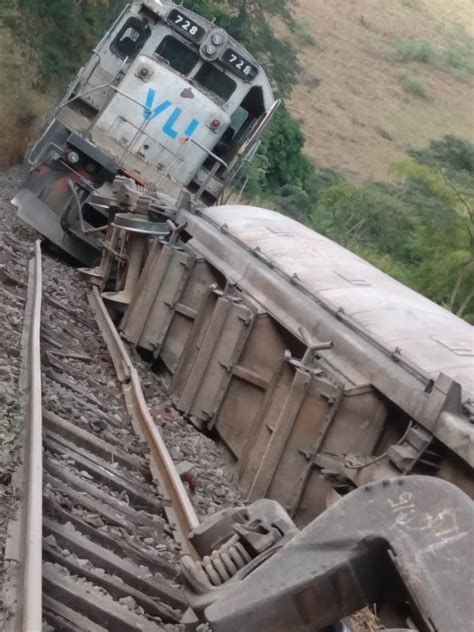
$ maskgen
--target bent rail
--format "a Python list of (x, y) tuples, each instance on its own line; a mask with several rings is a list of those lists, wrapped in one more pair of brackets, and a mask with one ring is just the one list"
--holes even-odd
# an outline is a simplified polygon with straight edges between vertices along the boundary
[(175, 531), (175, 539), (182, 547), (183, 551), (197, 557), (196, 553), (188, 539), (189, 534), (199, 523), (197, 516), (182, 482), (164, 442), (152, 419), (143, 394), (138, 374), (114, 324), (109, 315), (98, 290), (95, 286), (89, 296), (89, 302), (96, 317), (97, 322), (108, 348), (118, 378), (122, 385), (126, 403), (135, 430), (146, 442), (150, 451), (151, 462), (150, 467), (153, 475), (164, 498), (164, 508), (168, 521)]

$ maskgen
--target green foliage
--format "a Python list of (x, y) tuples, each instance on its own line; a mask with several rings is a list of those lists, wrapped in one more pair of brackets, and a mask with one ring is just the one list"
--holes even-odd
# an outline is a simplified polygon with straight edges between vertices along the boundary
[(399, 162), (392, 167), (392, 172), (397, 178), (397, 184), (368, 183), (357, 185), (341, 182), (329, 186), (322, 192), (309, 217), (309, 222), (315, 229), (352, 250), (389, 274), (468, 320), (474, 323), (474, 143), (448, 135), (440, 140), (432, 142), (428, 148), (411, 152), (412, 158)]
[(393, 53), (395, 60), (401, 63), (409, 63), (414, 62), (428, 65), (432, 65), (458, 76), (474, 74), (474, 40), (467, 33), (463, 36), (458, 38), (454, 37), (450, 38), (449, 46), (445, 49), (435, 50), (430, 43), (424, 40), (404, 39), (398, 39), (393, 44)]
[(8, 9), (3, 11), (3, 23), (10, 28), (15, 36), (30, 49), (31, 61), (37, 64), (38, 72), (38, 79), (36, 87), (44, 90), (51, 87), (51, 83), (62, 83), (69, 75), (73, 74), (90, 53), (91, 49), (102, 32), (109, 16), (116, 12), (126, 4), (126, 0), (85, 0), (81, 2), (73, 2), (66, 0), (16, 0), (10, 2)]
[(417, 11), (421, 11), (423, 7), (423, 0), (399, 0), (400, 4), (405, 7), (412, 10)]
[(281, 105), (264, 137), (260, 151), (268, 157), (270, 167), (267, 179), (268, 189), (272, 191), (289, 183), (301, 186), (313, 167), (308, 159), (302, 154), (305, 138), (300, 126), (291, 116), (285, 106)]
[(448, 136), (440, 141), (432, 142), (429, 148), (414, 152), (415, 161), (406, 161), (395, 166), (395, 172), (401, 177), (404, 197), (415, 208), (418, 223), (417, 236), (418, 247), (422, 262), (413, 277), (415, 287), (470, 321), (474, 316), (474, 144), (466, 140)]
[(249, 180), (246, 189), (247, 196), (257, 201), (271, 201), (273, 205), (289, 215), (303, 222), (308, 222), (312, 211), (320, 196), (328, 187), (342, 181), (342, 177), (331, 169), (317, 168), (303, 153), (305, 138), (298, 123), (293, 119), (284, 105), (282, 105), (264, 135), (261, 146), (253, 163), (244, 170), (242, 177)]
[(312, 224), (318, 231), (348, 247), (356, 245), (368, 249), (372, 249), (401, 263), (413, 262), (417, 258), (408, 235), (413, 229), (413, 222), (406, 208), (396, 195), (383, 186), (370, 183), (358, 186), (346, 183), (341, 183), (330, 187), (322, 194), (311, 217)]
[(442, 168), (451, 172), (457, 178), (464, 176), (474, 177), (474, 144), (467, 140), (452, 135), (448, 135), (439, 140), (432, 141), (428, 148), (411, 150), (410, 154), (418, 163), (435, 168)]
[(299, 43), (304, 46), (314, 46), (316, 42), (314, 36), (305, 24), (301, 23), (296, 23), (292, 29), (297, 38)]
[(430, 43), (424, 40), (398, 39), (394, 44), (394, 51), (396, 59), (402, 63), (415, 62), (426, 64), (433, 64), (435, 61), (435, 53)]
[(417, 98), (423, 99), (427, 99), (428, 97), (425, 86), (422, 80), (418, 77), (411, 75), (404, 75), (400, 77), (400, 82), (404, 91), (408, 94)]

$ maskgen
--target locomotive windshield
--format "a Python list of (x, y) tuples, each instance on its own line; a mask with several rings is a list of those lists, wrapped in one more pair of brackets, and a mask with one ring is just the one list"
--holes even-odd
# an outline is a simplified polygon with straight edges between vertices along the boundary
[(188, 75), (195, 67), (200, 60), (199, 54), (171, 35), (167, 35), (162, 41), (156, 50), (155, 55), (168, 62), (172, 68), (181, 74)]
[(237, 85), (235, 82), (222, 71), (209, 62), (205, 62), (199, 69), (193, 79), (198, 84), (206, 90), (215, 94), (219, 97), (226, 101), (230, 98), (236, 89)]
[[(190, 76), (197, 65), (201, 60), (200, 54), (189, 47), (170, 34), (164, 38), (155, 51), (155, 56), (167, 62), (176, 71), (185, 76)], [(237, 88), (236, 82), (223, 71), (210, 62), (204, 62), (192, 78), (193, 81), (205, 90), (226, 101), (230, 98)]]

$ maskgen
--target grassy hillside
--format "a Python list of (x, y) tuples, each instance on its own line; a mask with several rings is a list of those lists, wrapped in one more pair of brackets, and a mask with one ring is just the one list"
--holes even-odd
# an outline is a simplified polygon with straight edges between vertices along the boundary
[(296, 10), (299, 25), (293, 39), (300, 51), (301, 79), (291, 99), (290, 110), (303, 125), (307, 138), (306, 153), (321, 165), (341, 170), (356, 179), (386, 179), (388, 166), (401, 157), (409, 146), (424, 146), (432, 139), (449, 133), (474, 140), (473, 110), (474, 84), (474, 64), (472, 38), (474, 4), (471, 0), (319, 0), (299, 0)]
[(34, 59), (26, 47), (21, 48), (5, 29), (0, 31), (0, 167), (16, 164), (22, 160), (26, 150), (35, 137), (40, 121), (51, 106), (53, 99), (51, 95), (37, 91), (35, 87), (36, 75)]

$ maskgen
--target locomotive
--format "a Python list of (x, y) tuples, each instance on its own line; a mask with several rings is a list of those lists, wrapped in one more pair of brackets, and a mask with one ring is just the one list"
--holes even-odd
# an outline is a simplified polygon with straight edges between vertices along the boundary
[(251, 160), (258, 146), (260, 137), (278, 106), (266, 74), (260, 64), (223, 29), (181, 6), (158, 0), (146, 0), (129, 4), (95, 48), (89, 61), (73, 80), (29, 154), (30, 174), (14, 200), (21, 218), (74, 258), (89, 265), (97, 258), (100, 238), (108, 220), (108, 213), (99, 200), (110, 193), (111, 183), (117, 175), (129, 176), (140, 185), (151, 186), (160, 193), (163, 208), (172, 203), (183, 189), (205, 204), (212, 204), (223, 194), (245, 162)]

